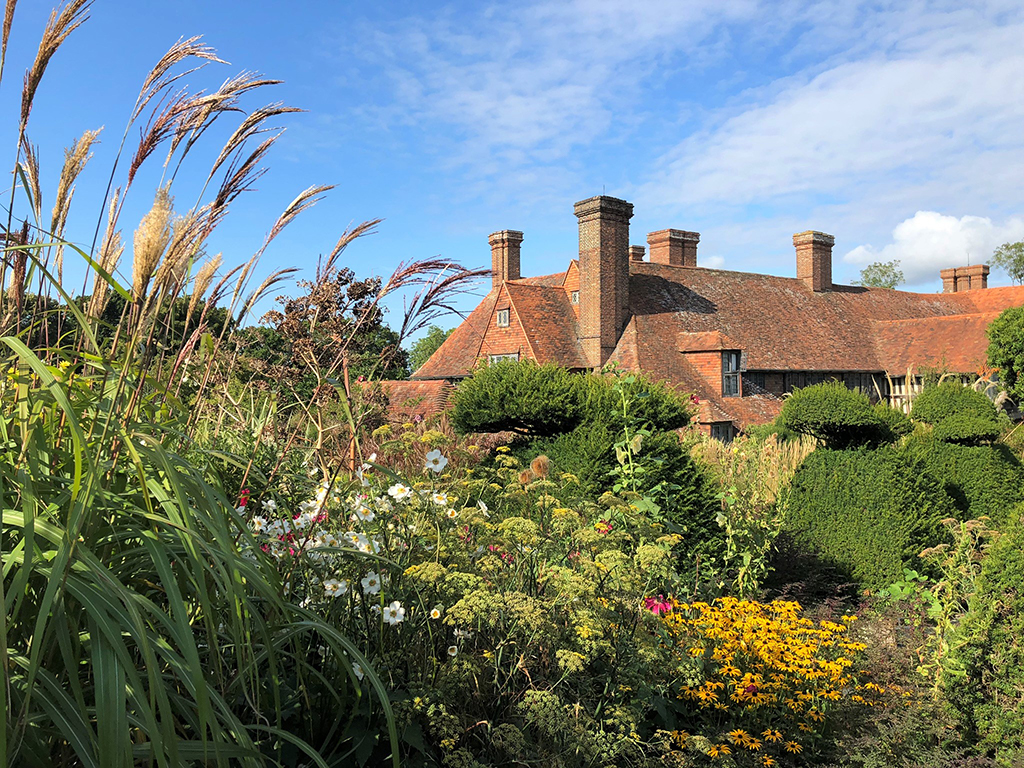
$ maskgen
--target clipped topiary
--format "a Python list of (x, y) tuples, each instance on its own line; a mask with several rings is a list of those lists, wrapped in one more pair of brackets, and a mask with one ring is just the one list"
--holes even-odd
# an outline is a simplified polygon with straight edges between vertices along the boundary
[(944, 681), (947, 698), (960, 717), (968, 740), (978, 745), (979, 752), (995, 759), (997, 765), (1009, 767), (1024, 764), (1024, 648), (1021, 643), (1024, 632), (1024, 528), (1020, 521), (1022, 509), (1018, 508), (1012, 525), (992, 546), (986, 558), (967, 612), (953, 641), (950, 662), (946, 666)]
[(582, 421), (584, 401), (584, 378), (556, 365), (538, 365), (531, 361), (500, 360), (480, 367), (457, 387), (452, 399), (451, 419), (453, 428), (460, 433), (500, 432), (510, 431), (529, 436), (550, 436), (571, 431)]
[(989, 417), (994, 419), (996, 415), (995, 408), (986, 396), (962, 384), (958, 381), (947, 380), (935, 386), (928, 387), (914, 398), (911, 413), (912, 420), (935, 425), (944, 419), (955, 414), (973, 415), (984, 418)]
[(785, 500), (787, 512), (784, 525), (797, 544), (865, 586), (876, 588), (887, 586), (900, 578), (904, 567), (920, 568), (920, 551), (947, 539), (948, 533), (939, 522), (958, 513), (955, 504), (940, 482), (931, 476), (911, 455), (890, 446), (875, 450), (861, 449), (839, 451), (819, 449), (810, 454), (797, 471)]
[(968, 446), (977, 446), (997, 440), (1003, 428), (996, 420), (963, 413), (957, 413), (943, 419), (934, 426), (933, 434), (935, 438), (941, 441)]
[(777, 420), (778, 426), (791, 431), (810, 435), (822, 441), (826, 447), (839, 450), (864, 445), (881, 445), (895, 440), (897, 436), (890, 425), (890, 421), (898, 421), (897, 417), (876, 409), (867, 396), (860, 392), (848, 388), (840, 382), (828, 382), (796, 390), (786, 401)]
[(1024, 306), (1006, 309), (992, 321), (987, 330), (989, 340), (988, 355), (988, 364), (998, 370), (1000, 379), (1010, 395), (1019, 407), (1024, 406)]
[(1024, 467), (1011, 450), (1003, 445), (963, 445), (942, 441), (934, 434), (916, 435), (908, 440), (903, 449), (914, 459), (922, 463), (931, 475), (940, 480), (962, 514), (957, 516), (963, 519), (990, 518), (997, 528), (1005, 524), (1012, 509), (1024, 500)]

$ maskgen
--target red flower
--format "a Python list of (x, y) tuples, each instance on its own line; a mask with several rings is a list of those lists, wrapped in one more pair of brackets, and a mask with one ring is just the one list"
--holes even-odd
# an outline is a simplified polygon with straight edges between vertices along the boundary
[(663, 595), (659, 594), (657, 598), (649, 597), (644, 599), (645, 607), (657, 616), (666, 613), (671, 612), (672, 608), (671, 602), (665, 599)]

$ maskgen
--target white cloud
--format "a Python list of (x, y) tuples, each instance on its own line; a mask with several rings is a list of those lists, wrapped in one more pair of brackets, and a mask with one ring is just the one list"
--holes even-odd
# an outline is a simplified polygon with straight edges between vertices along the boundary
[(723, 256), (717, 255), (703, 256), (705, 255), (698, 255), (698, 265), (704, 267), (714, 269), (720, 269), (724, 268), (725, 260)]
[(1024, 239), (1024, 220), (1015, 217), (998, 226), (989, 218), (969, 215), (958, 218), (932, 211), (918, 211), (915, 215), (896, 226), (892, 233), (892, 242), (880, 248), (867, 244), (856, 247), (843, 256), (843, 261), (859, 266), (874, 262), (898, 260), (909, 287), (936, 282), (941, 269), (985, 262), (1001, 243)]

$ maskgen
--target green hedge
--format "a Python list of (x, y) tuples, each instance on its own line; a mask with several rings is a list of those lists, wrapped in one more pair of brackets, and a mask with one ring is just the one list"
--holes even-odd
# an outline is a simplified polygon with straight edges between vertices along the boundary
[(1021, 508), (1017, 509), (1013, 525), (992, 546), (986, 559), (967, 613), (952, 644), (953, 649), (944, 680), (947, 698), (960, 716), (968, 740), (978, 745), (979, 752), (995, 758), (997, 765), (1008, 767), (1024, 765), (1024, 647), (1021, 640), (1024, 635), (1024, 528), (1020, 521)]
[(933, 425), (936, 438), (948, 442), (970, 445), (976, 445), (995, 440), (1002, 430), (995, 407), (986, 396), (956, 381), (946, 381), (936, 386), (927, 388), (915, 398), (911, 412), (911, 419)]
[(842, 451), (819, 449), (810, 454), (797, 471), (786, 498), (787, 508), (785, 526), (797, 543), (863, 585), (877, 588), (887, 586), (900, 578), (905, 566), (920, 568), (919, 552), (946, 539), (947, 535), (939, 520), (957, 515), (956, 506), (940, 482), (927, 473), (923, 465), (905, 452), (888, 446), (874, 450), (862, 448)]
[(1005, 524), (1012, 509), (1024, 500), (1024, 467), (1010, 449), (1003, 445), (968, 446), (943, 442), (934, 435), (916, 435), (906, 443), (904, 449), (912, 458), (921, 462), (932, 476), (940, 480), (961, 513), (960, 518), (970, 519), (988, 516), (997, 528)]
[(879, 445), (891, 442), (901, 435), (909, 432), (909, 424), (902, 414), (884, 405), (875, 407), (864, 393), (847, 388), (842, 382), (828, 382), (796, 390), (785, 402), (776, 423), (779, 428), (816, 437), (829, 448), (840, 450), (865, 445)]

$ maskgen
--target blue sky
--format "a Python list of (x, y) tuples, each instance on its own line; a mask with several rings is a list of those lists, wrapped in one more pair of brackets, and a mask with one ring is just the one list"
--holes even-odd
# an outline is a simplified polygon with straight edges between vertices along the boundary
[[(791, 233), (813, 228), (835, 234), (835, 280), (849, 283), (867, 261), (900, 259), (910, 288), (939, 290), (938, 269), (982, 260), (1002, 242), (1024, 238), (1020, 177), (1024, 162), (1024, 7), (1019, 1), (939, 2), (701, 0), (629, 4), (604, 0), (529, 3), (281, 2), (96, 0), (89, 22), (72, 36), (52, 62), (40, 89), (28, 133), (41, 152), (45, 210), (51, 205), (64, 147), (84, 130), (104, 125), (103, 142), (79, 184), (69, 237), (89, 243), (116, 146), (141, 81), (158, 56), (180, 37), (201, 34), (231, 66), (212, 66), (186, 80), (191, 87), (212, 89), (238, 70), (254, 70), (285, 81), (261, 100), (280, 100), (308, 111), (277, 121), (288, 129), (271, 155), (258, 191), (241, 200), (210, 246), (234, 265), (255, 251), (277, 214), (302, 188), (318, 183), (338, 185), (326, 200), (295, 223), (269, 250), (262, 269), (296, 265), (309, 273), (347, 224), (383, 217), (379, 232), (350, 246), (345, 260), (360, 275), (388, 273), (399, 261), (441, 255), (471, 266), (489, 266), (488, 233), (505, 228), (524, 230), (523, 274), (559, 272), (577, 250), (573, 202), (603, 192), (635, 203), (631, 242), (644, 245), (648, 231), (671, 227), (701, 232), (698, 260), (705, 265), (790, 276), (795, 270)], [(0, 101), (11, 116), (50, 5), (23, 0), (17, 8)], [(126, 239), (148, 204), (160, 174), (156, 161), (136, 186), (125, 213)], [(175, 182), (176, 199), (189, 201), (206, 168), (196, 161)], [(0, 132), (0, 146), (13, 147), (16, 127), (10, 119)], [(208, 153), (220, 149), (213, 133)]]

